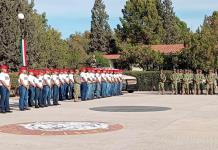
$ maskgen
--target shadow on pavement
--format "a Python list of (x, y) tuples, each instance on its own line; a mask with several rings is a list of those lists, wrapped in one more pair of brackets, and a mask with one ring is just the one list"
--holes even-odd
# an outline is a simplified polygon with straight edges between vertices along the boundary
[(90, 108), (90, 110), (96, 111), (111, 112), (151, 112), (164, 111), (171, 110), (171, 108), (167, 107), (150, 106), (149, 106), (107, 106), (103, 107), (98, 107)]

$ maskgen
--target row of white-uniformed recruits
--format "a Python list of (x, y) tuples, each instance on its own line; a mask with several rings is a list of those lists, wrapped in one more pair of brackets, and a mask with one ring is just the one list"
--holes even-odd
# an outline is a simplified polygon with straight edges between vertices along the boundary
[(60, 100), (62, 101), (67, 99), (71, 99), (73, 98), (74, 70), (70, 69), (55, 69), (33, 70), (28, 70), (28, 72), (26, 67), (21, 67), (20, 69), (19, 84), (20, 84), (19, 89), (19, 93), (20, 97), (19, 102), (19, 107), (21, 111), (26, 110), (28, 110), (28, 106), (30, 107), (35, 106), (35, 108), (43, 107), (47, 107), (51, 105), (51, 99), (53, 99), (53, 105), (59, 105), (58, 101)]
[[(20, 97), (19, 102), (19, 108), (21, 111), (28, 110), (28, 106), (35, 106), (36, 108), (49, 106), (51, 104), (50, 100), (53, 99), (53, 105), (59, 105), (58, 101), (61, 100), (72, 99), (74, 94), (77, 95), (81, 95), (81, 100), (87, 100), (97, 98), (119, 95), (121, 95), (122, 87), (122, 70), (115, 70), (88, 68), (82, 68), (80, 72), (80, 77), (78, 73), (74, 76), (74, 69), (55, 69), (33, 70), (29, 70), (25, 67), (19, 68), (20, 73), (18, 81), (19, 81), (19, 93)], [(2, 65), (1, 68), (0, 80), (1, 104), (1, 113), (11, 112), (9, 106), (9, 98), (11, 85), (10, 80), (8, 73), (8, 65)], [(76, 88), (73, 92), (74, 86), (80, 86), (80, 88)], [(77, 84), (73, 83), (76, 76)]]
[(81, 87), (81, 99), (84, 100), (88, 100), (96, 98), (102, 98), (106, 97), (113, 96), (121, 95), (122, 89), (122, 70), (109, 69), (105, 69), (87, 68), (83, 68), (82, 70), (81, 68), (81, 73), (80, 75), (82, 80)]

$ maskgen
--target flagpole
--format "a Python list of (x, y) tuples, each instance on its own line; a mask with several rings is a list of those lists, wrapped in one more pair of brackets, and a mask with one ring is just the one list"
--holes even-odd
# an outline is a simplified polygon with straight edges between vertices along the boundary
[(20, 19), (20, 29), (21, 33), (20, 46), (20, 54), (22, 62), (22, 66), (27, 66), (27, 62), (26, 47), (26, 40), (23, 34), (23, 30), (21, 26), (22, 26), (22, 21), (23, 21), (25, 17), (23, 13), (19, 13), (18, 16), (19, 21)]

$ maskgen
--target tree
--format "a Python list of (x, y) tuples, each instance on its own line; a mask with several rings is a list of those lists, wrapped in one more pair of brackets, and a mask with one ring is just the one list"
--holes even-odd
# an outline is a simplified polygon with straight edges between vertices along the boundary
[(176, 23), (177, 23), (176, 17), (173, 9), (172, 2), (171, 0), (164, 0), (163, 3), (163, 13), (161, 14), (163, 19), (163, 27), (165, 31), (164, 39), (163, 40), (165, 44), (174, 44), (178, 42), (179, 42), (179, 36), (180, 36), (179, 32), (179, 28), (178, 28)]
[(213, 68), (215, 69), (218, 68), (217, 58), (218, 56), (217, 46), (218, 40), (218, 36), (217, 32), (218, 26), (217, 21), (218, 23), (218, 12), (214, 12), (212, 16), (207, 17), (206, 16), (203, 24), (192, 37), (189, 44), (187, 46), (186, 50), (184, 50), (180, 57), (182, 61), (183, 66), (189, 67), (193, 69), (195, 69), (199, 68), (205, 70), (207, 70)]
[(118, 37), (121, 41), (134, 43), (153, 44), (161, 43), (161, 38), (163, 33), (163, 29), (160, 16), (159, 16), (157, 8), (157, 1), (151, 0), (128, 0), (123, 10), (122, 9), (123, 16), (124, 17), (120, 18), (121, 23), (122, 24), (117, 26), (116, 33)]
[(68, 56), (70, 57), (69, 60), (69, 64), (71, 64), (71, 66), (76, 67), (85, 66), (88, 58), (87, 51), (89, 50), (90, 34), (89, 32), (84, 32), (86, 33), (80, 34), (81, 33), (73, 34), (71, 35), (69, 39), (67, 39), (67, 42), (69, 46), (69, 51)]
[(92, 10), (92, 16), (91, 27), (90, 44), (89, 52), (100, 51), (106, 52), (110, 51), (110, 41), (112, 37), (112, 32), (108, 23), (109, 16), (108, 16), (106, 12), (104, 2), (103, 4), (102, 0), (95, 0), (94, 6)]
[(119, 49), (121, 50), (121, 62), (119, 67), (122, 68), (127, 69), (131, 69), (133, 65), (134, 66), (142, 68), (145, 70), (148, 70), (154, 67), (154, 66), (158, 66), (163, 64), (163, 56), (158, 52), (153, 51), (149, 46), (146, 46), (142, 44), (136, 44), (138, 45), (123, 43), (119, 45)]

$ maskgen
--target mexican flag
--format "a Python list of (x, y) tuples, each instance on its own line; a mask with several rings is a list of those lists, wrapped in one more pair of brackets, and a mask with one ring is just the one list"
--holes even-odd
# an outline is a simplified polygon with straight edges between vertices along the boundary
[(26, 40), (25, 39), (21, 39), (20, 44), (20, 52), (22, 60), (22, 64), (23, 66), (27, 66), (27, 61), (26, 48)]

